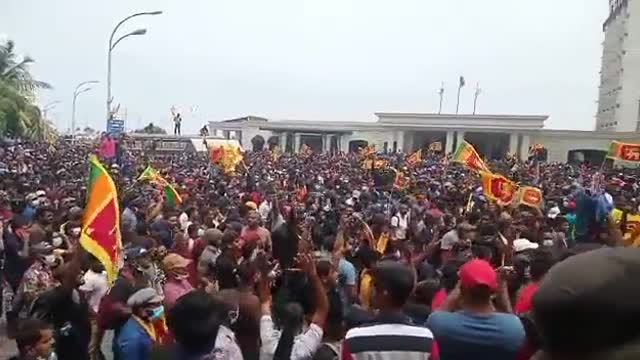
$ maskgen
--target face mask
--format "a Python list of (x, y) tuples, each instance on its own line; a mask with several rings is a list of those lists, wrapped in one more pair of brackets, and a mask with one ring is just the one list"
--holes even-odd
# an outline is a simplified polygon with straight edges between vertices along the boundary
[(237, 308), (234, 310), (229, 311), (228, 316), (229, 324), (232, 325), (236, 323), (239, 317), (239, 307), (235, 307)]
[(174, 275), (174, 278), (179, 281), (185, 280), (190, 276), (187, 274), (176, 274), (178, 275)]
[(61, 246), (63, 242), (62, 238), (60, 237), (56, 237), (52, 239), (52, 245), (57, 248)]
[(74, 236), (76, 236), (80, 235), (81, 229), (80, 227), (75, 227), (77, 228), (72, 228), (71, 230), (71, 234)]
[(52, 254), (48, 255), (45, 255), (43, 258), (43, 260), (46, 264), (50, 266), (55, 265), (56, 261), (56, 256)]
[(147, 310), (148, 317), (149, 315), (149, 320), (154, 321), (159, 319), (163, 316), (164, 312), (164, 307), (161, 305), (149, 310)]

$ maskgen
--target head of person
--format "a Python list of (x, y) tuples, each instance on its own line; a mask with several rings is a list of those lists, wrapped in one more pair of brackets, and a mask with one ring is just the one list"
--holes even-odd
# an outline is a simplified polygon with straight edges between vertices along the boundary
[(530, 258), (530, 272), (531, 280), (535, 282), (540, 282), (543, 278), (555, 263), (555, 258), (553, 254), (550, 250), (546, 249), (537, 249), (531, 253)]
[(162, 265), (163, 269), (169, 280), (182, 281), (188, 279), (188, 274), (187, 267), (191, 262), (191, 261), (175, 253), (171, 253), (166, 255), (162, 261)]
[(26, 218), (21, 215), (14, 215), (10, 222), (11, 227), (12, 231), (16, 236), (22, 240), (24, 240), (28, 237), (29, 229), (29, 222)]
[(247, 226), (252, 229), (258, 228), (259, 224), (259, 216), (258, 212), (254, 210), (250, 210), (247, 214)]
[(223, 321), (224, 317), (223, 306), (212, 296), (201, 290), (196, 290), (182, 296), (170, 310), (167, 319), (167, 324), (175, 338), (176, 342), (182, 351), (188, 355), (195, 356), (204, 354), (208, 354), (214, 349), (219, 328)]
[(216, 229), (207, 229), (204, 233), (203, 237), (202, 237), (205, 243), (209, 246), (213, 246), (218, 248), (221, 246), (221, 242), (223, 233), (220, 230)]
[(407, 266), (399, 262), (388, 260), (377, 263), (372, 272), (374, 293), (373, 300), (374, 306), (381, 311), (392, 311), (401, 309), (406, 303), (414, 289), (415, 285), (415, 280), (414, 272)]
[(53, 209), (49, 207), (44, 206), (36, 209), (35, 216), (35, 220), (42, 225), (49, 225), (53, 223), (54, 213)]
[(316, 269), (319, 276), (325, 288), (325, 289), (329, 289), (337, 284), (337, 278), (338, 274), (334, 267), (332, 266), (331, 261), (327, 259), (327, 260), (323, 259), (316, 263)]
[(20, 354), (20, 359), (30, 360), (45, 359), (56, 359), (54, 349), (55, 340), (53, 330), (50, 325), (43, 321), (38, 319), (25, 319), (19, 323), (15, 339), (18, 350)]
[(200, 232), (199, 234), (200, 227), (196, 224), (190, 224), (187, 229), (187, 233), (189, 238), (191, 239), (195, 239), (199, 238)]
[(146, 321), (151, 322), (159, 320), (164, 316), (163, 297), (156, 292), (153, 288), (144, 288), (137, 291), (128, 298), (127, 302), (127, 306), (131, 308), (132, 314)]
[(473, 259), (462, 265), (459, 271), (460, 291), (465, 305), (477, 306), (490, 304), (492, 294), (496, 291), (498, 284), (497, 273), (487, 261), (479, 259)]
[(125, 259), (128, 265), (133, 269), (140, 272), (144, 272), (151, 268), (152, 264), (151, 255), (149, 251), (142, 247), (138, 246), (133, 246), (125, 250)]
[(399, 206), (399, 213), (403, 216), (407, 214), (408, 212), (408, 206), (404, 204), (403, 204)]
[(36, 261), (39, 261), (46, 265), (47, 267), (54, 268), (59, 264), (59, 258), (53, 253), (54, 247), (46, 242), (43, 241), (36, 244), (32, 245), (30, 250), (33, 257)]

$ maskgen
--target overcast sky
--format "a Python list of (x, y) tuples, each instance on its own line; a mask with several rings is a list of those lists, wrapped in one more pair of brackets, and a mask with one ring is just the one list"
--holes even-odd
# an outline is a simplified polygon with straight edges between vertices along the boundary
[(120, 0), (98, 1), (74, 0), (4, 0), (0, 14), (0, 35), (15, 40), (18, 52), (30, 55), (38, 61), (32, 68), (38, 79), (51, 83), (55, 89), (40, 93), (39, 102), (63, 101), (51, 114), (60, 129), (69, 128), (74, 85), (87, 79), (102, 81), (91, 91), (80, 95), (77, 106), (78, 125), (104, 129), (106, 106), (106, 57), (108, 36), (118, 20), (134, 12), (162, 10), (164, 15), (134, 18), (121, 30), (121, 34), (146, 26), (147, 35), (125, 39), (114, 51), (112, 91), (116, 102), (128, 111), (127, 127), (136, 128), (151, 122), (169, 129), (171, 105), (177, 105), (184, 115), (183, 130), (194, 133), (207, 121), (254, 115), (277, 119), (374, 121), (374, 112), (437, 112), (439, 84), (445, 82), (444, 112), (455, 112), (458, 77), (463, 74), (468, 82), (461, 96), (461, 113), (472, 112), (475, 83), (481, 84), (478, 113), (551, 115), (546, 127), (562, 129), (594, 129), (602, 36), (601, 25), (607, 14), (607, 0), (540, 0), (536, 1), (474, 0), (429, 1), (425, 0), (170, 0)]

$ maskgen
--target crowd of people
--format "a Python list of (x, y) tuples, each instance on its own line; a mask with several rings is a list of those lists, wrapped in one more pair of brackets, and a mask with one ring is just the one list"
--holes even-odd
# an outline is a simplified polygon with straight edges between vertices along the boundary
[[(123, 138), (107, 146), (83, 141), (46, 143), (10, 142), (0, 145), (0, 226), (2, 258), (2, 303), (9, 337), (15, 340), (19, 353), (14, 359), (105, 359), (102, 348), (109, 347), (115, 360), (191, 359), (329, 360), (408, 359), (640, 359), (636, 274), (640, 274), (640, 254), (633, 244), (640, 231), (630, 219), (638, 212), (640, 193), (635, 170), (504, 158), (488, 162), (491, 169), (523, 184), (536, 185), (544, 196), (543, 206), (499, 205), (485, 198), (477, 174), (437, 153), (427, 153), (415, 163), (401, 153), (375, 155), (385, 160), (383, 168), (364, 167), (360, 154), (291, 154), (268, 150), (247, 152), (242, 166), (228, 174), (210, 163), (208, 154), (184, 153), (173, 155), (131, 152)], [(86, 194), (87, 160), (90, 153), (100, 153), (119, 191), (123, 264), (113, 285), (108, 281), (103, 265), (79, 245)], [(137, 178), (150, 165), (176, 186), (183, 202), (169, 205), (157, 185)], [(407, 178), (398, 187), (397, 174)]]

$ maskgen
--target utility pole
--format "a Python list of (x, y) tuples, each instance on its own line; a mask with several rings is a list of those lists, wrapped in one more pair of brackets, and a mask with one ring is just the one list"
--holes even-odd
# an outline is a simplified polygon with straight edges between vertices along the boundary
[(441, 114), (443, 102), (444, 88), (444, 82), (442, 82), (441, 87), (439, 90), (438, 95), (439, 93), (439, 107), (438, 114)]

